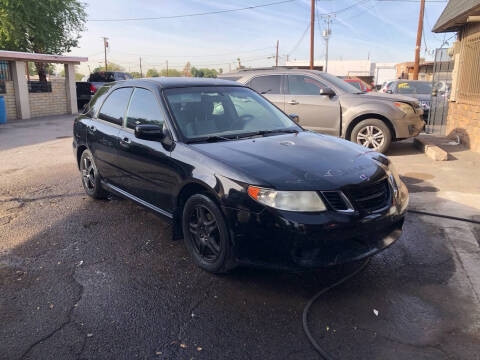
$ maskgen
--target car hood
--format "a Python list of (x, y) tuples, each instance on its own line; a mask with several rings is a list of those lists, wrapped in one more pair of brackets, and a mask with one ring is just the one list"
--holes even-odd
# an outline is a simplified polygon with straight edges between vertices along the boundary
[(396, 94), (382, 93), (376, 93), (368, 92), (370, 93), (366, 93), (362, 96), (368, 96), (368, 97), (380, 100), (392, 101), (399, 101), (404, 102), (413, 103), (417, 102), (417, 99), (413, 97)]
[(430, 101), (431, 99), (431, 94), (411, 94), (408, 96), (416, 99), (420, 101)]
[(329, 190), (338, 189), (344, 186), (379, 180), (385, 176), (385, 170), (371, 157), (385, 157), (375, 152), (370, 152), (366, 149), (353, 143), (334, 137), (307, 132), (301, 132), (297, 134), (289, 134), (213, 143), (206, 143), (191, 145), (198, 151), (209, 157), (226, 165), (233, 171), (229, 172), (238, 175), (234, 180), (250, 183), (254, 185), (271, 187), (281, 190)]

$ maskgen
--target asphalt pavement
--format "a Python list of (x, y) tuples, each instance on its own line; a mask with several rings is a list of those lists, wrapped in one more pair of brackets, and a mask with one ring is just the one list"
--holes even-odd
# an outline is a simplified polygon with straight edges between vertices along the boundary
[[(72, 117), (59, 117), (21, 122), (0, 127), (0, 291), (0, 359), (320, 359), (302, 331), (302, 311), (309, 299), (322, 289), (355, 269), (359, 264), (302, 273), (291, 273), (239, 267), (228, 275), (212, 275), (202, 271), (193, 264), (181, 240), (172, 240), (170, 223), (127, 201), (113, 197), (104, 201), (95, 201), (85, 195), (72, 153), (71, 139)], [(311, 329), (318, 342), (337, 359), (480, 359), (480, 301), (477, 289), (479, 263), (479, 228), (476, 224), (408, 213), (402, 238), (390, 248), (373, 258), (365, 270), (352, 279), (322, 296), (313, 306), (309, 316)], [(412, 194), (413, 206), (428, 210), (438, 185), (427, 178), (417, 182), (412, 174), (405, 177)], [(402, 166), (407, 151), (417, 155), (408, 145), (395, 144), (392, 157)], [(465, 217), (472, 205), (466, 201), (446, 207)]]

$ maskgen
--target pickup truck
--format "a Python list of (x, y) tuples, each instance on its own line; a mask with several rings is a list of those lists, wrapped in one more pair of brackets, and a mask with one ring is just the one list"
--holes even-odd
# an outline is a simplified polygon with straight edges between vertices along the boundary
[(116, 71), (109, 72), (105, 72), (95, 72), (91, 74), (86, 82), (76, 82), (77, 100), (77, 105), (79, 110), (83, 108), (84, 105), (88, 103), (97, 90), (101, 87), (106, 83), (123, 80), (129, 80), (134, 78), (130, 74), (123, 72), (114, 72)]

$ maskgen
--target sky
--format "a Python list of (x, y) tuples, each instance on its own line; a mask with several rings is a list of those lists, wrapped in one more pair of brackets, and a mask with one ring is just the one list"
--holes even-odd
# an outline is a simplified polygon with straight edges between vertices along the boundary
[[(103, 36), (109, 37), (108, 59), (124, 67), (126, 71), (139, 71), (139, 58), (142, 58), (143, 73), (149, 68), (164, 69), (168, 60), (169, 68), (182, 69), (188, 60), (195, 67), (222, 68), (224, 72), (235, 69), (239, 57), (242, 65), (255, 67), (274, 65), (275, 43), (279, 40), (280, 64), (284, 64), (287, 57), (292, 60), (305, 60), (309, 58), (310, 31), (307, 27), (310, 21), (310, 0), (296, 0), (280, 4), (241, 11), (190, 17), (136, 21), (91, 21), (93, 20), (172, 16), (232, 9), (271, 3), (279, 0), (101, 0), (87, 0), (88, 22), (77, 47), (71, 51), (71, 55), (88, 57), (88, 62), (81, 65), (78, 71), (84, 74), (103, 64)], [(317, 0), (317, 20), (315, 24), (315, 59), (323, 60), (325, 56), (325, 42), (320, 33), (326, 27), (323, 14), (335, 14), (330, 25), (329, 60), (364, 60), (369, 58), (375, 62), (400, 62), (413, 61), (420, 3), (416, 0)], [(441, 0), (427, 0), (426, 4), (421, 56), (430, 59), (432, 50), (441, 46), (444, 40), (451, 38), (454, 34), (433, 34), (431, 29), (448, 2)]]

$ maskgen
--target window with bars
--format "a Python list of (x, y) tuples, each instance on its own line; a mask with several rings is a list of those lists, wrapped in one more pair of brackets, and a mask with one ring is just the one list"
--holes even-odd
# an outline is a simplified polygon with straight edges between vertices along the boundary
[(5, 81), (7, 81), (11, 80), (11, 79), (9, 63), (10, 62), (1, 60), (0, 63), (0, 93), (4, 94), (6, 91)]
[(461, 61), (459, 71), (457, 101), (459, 102), (476, 105), (480, 104), (480, 27), (474, 27), (466, 30), (462, 39), (462, 45), (460, 57)]

